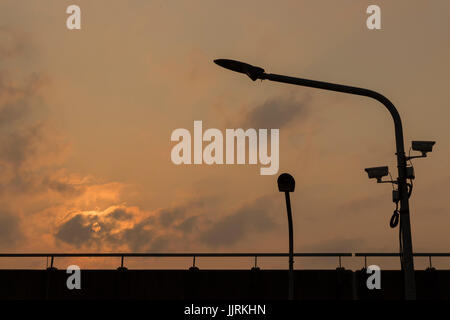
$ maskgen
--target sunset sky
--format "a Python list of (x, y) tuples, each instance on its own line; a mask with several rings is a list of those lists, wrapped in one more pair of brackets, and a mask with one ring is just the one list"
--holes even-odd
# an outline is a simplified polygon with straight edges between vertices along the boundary
[[(284, 196), (277, 191), (276, 176), (287, 171), (296, 178), (296, 189), (292, 196), (296, 252), (398, 252), (398, 230), (388, 228), (393, 209), (390, 184), (379, 185), (366, 177), (365, 167), (388, 165), (396, 178), (393, 120), (381, 104), (366, 98), (256, 80), (219, 68), (212, 60), (219, 58), (237, 59), (262, 67), (269, 72), (369, 88), (386, 95), (397, 107), (402, 117), (407, 151), (412, 140), (436, 140), (435, 149), (428, 158), (414, 161), (416, 178), (410, 203), (414, 251), (421, 252), (450, 252), (449, 162), (450, 154), (450, 60), (450, 2), (446, 0), (308, 1), (230, 1), (96, 0), (52, 0), (30, 1), (4, 0), (0, 1), (0, 252), (287, 252), (287, 224)], [(170, 159), (172, 131), (180, 127), (193, 131), (194, 120), (202, 120), (204, 129), (249, 128), (278, 128), (280, 132), (280, 169), (277, 175), (259, 175), (260, 165), (174, 165)], [(371, 3), (381, 6), (382, 30), (367, 30), (366, 9)], [(81, 30), (66, 29), (66, 8), (73, 3), (81, 7)]]

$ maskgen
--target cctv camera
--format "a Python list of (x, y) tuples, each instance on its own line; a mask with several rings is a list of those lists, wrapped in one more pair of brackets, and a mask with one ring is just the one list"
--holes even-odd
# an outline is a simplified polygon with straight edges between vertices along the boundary
[(375, 178), (377, 181), (381, 181), (381, 178), (388, 175), (389, 174), (389, 170), (387, 166), (381, 166), (383, 167), (378, 167), (366, 168), (365, 171), (367, 172), (369, 179)]
[(419, 151), (423, 153), (421, 154), (425, 154), (428, 152), (432, 152), (433, 147), (435, 143), (435, 141), (412, 141), (412, 149), (415, 151)]

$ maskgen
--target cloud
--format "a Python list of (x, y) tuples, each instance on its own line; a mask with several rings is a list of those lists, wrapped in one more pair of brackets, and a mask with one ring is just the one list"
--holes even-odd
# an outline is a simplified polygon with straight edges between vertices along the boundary
[(161, 209), (158, 213), (159, 222), (163, 227), (167, 227), (172, 225), (178, 220), (185, 218), (191, 210), (197, 210), (205, 205), (204, 200), (193, 200), (186, 203), (170, 208)]
[(118, 243), (126, 244), (129, 249), (133, 251), (144, 251), (148, 249), (151, 243), (154, 238), (157, 231), (154, 227), (153, 219), (148, 218), (143, 221), (137, 224), (130, 228), (126, 229), (120, 233), (117, 237), (113, 237), (117, 244)]
[(55, 236), (59, 239), (65, 242), (72, 244), (77, 247), (90, 242), (93, 240), (93, 235), (94, 231), (92, 229), (91, 218), (78, 214), (63, 224)]
[(4, 26), (0, 26), (0, 59), (11, 59), (25, 54), (29, 52), (31, 47), (30, 44), (30, 40), (25, 34), (11, 28)]
[(196, 200), (183, 203), (176, 206), (145, 212), (136, 207), (112, 206), (103, 211), (88, 211), (71, 214), (64, 222), (57, 227), (55, 238), (66, 243), (79, 248), (85, 246), (117, 249), (122, 248), (133, 251), (144, 251), (167, 248), (174, 241), (180, 241), (187, 236), (192, 240), (193, 236), (189, 234), (198, 220), (191, 215), (201, 210), (204, 202)]
[(18, 83), (13, 81), (10, 75), (3, 69), (0, 73), (0, 123), (2, 127), (11, 125), (21, 120), (27, 119), (36, 107), (40, 107), (40, 105), (36, 103), (36, 94), (39, 89), (45, 83), (38, 74), (34, 73), (22, 80)]
[(79, 196), (86, 191), (86, 186), (84, 185), (71, 182), (65, 177), (57, 177), (47, 176), (42, 179), (42, 185), (48, 187), (48, 189), (56, 192), (60, 194), (65, 195), (72, 197)]
[(262, 197), (251, 203), (243, 206), (231, 214), (223, 217), (213, 222), (212, 225), (202, 232), (199, 239), (206, 244), (214, 247), (219, 246), (232, 245), (247, 237), (252, 233), (260, 233), (269, 231), (273, 229), (277, 226), (277, 223), (273, 216), (273, 212), (277, 212), (275, 204), (272, 196), (265, 197)]
[(201, 228), (207, 215), (204, 208), (207, 204), (207, 199), (196, 199), (167, 208), (162, 208), (146, 214), (146, 217), (131, 227), (122, 231), (116, 238), (120, 242), (127, 245), (129, 249), (134, 251), (167, 249), (174, 244), (185, 246), (189, 241), (195, 241), (195, 236), (192, 232), (196, 226)]
[(175, 226), (176, 229), (180, 230), (184, 233), (190, 233), (195, 229), (196, 225), (199, 221), (200, 220), (198, 216), (193, 216), (187, 218), (180, 223)]
[[(14, 64), (0, 65), (0, 196), (8, 194), (8, 202), (12, 201), (15, 195), (33, 192), (42, 192), (48, 188), (66, 193), (70, 191), (70, 186), (63, 183), (61, 177), (55, 177), (52, 166), (60, 164), (66, 153), (68, 144), (64, 139), (64, 135), (42, 118), (45, 114), (45, 107), (39, 90), (45, 83), (42, 76), (36, 73), (31, 73), (27, 75), (19, 76), (14, 71), (14, 78), (11, 72)], [(17, 63), (16, 59), (33, 51), (26, 36), (5, 27), (0, 27), (0, 60), (8, 58)]]
[(265, 128), (281, 128), (288, 125), (296, 118), (300, 116), (306, 116), (307, 112), (307, 107), (310, 101), (309, 95), (300, 99), (279, 97), (270, 99), (265, 102), (264, 103), (253, 108), (246, 113), (241, 124), (245, 128), (258, 128), (256, 129)]
[(126, 210), (122, 208), (119, 208), (115, 210), (108, 214), (108, 216), (115, 220), (123, 221), (126, 220), (130, 219), (132, 216), (132, 214), (127, 212)]
[[(125, 211), (108, 212), (112, 215), (109, 220), (88, 214), (84, 214), (85, 210), (91, 210), (99, 205), (117, 203), (122, 184), (97, 182), (89, 177), (76, 175), (62, 168), (70, 145), (64, 133), (47, 119), (44, 91), (40, 89), (49, 83), (44, 81), (45, 75), (34, 72), (17, 72), (21, 67), (34, 57), (30, 39), (16, 31), (0, 26), (0, 207), (11, 207), (15, 210), (0, 212), (0, 242), (8, 244), (8, 249), (12, 249), (20, 243), (14, 240), (26, 237), (29, 241), (25, 245), (32, 246), (44, 239), (55, 236), (59, 240), (77, 247), (90, 244), (99, 245), (103, 240), (97, 231), (102, 229), (104, 235), (128, 218)], [(77, 212), (82, 214), (70, 215), (55, 233), (52, 229), (57, 221), (69, 213)]]
[(211, 199), (204, 199), (185, 202), (172, 207), (159, 209), (151, 211), (143, 211), (136, 207), (114, 206), (102, 211), (92, 211), (78, 212), (70, 215), (57, 228), (55, 235), (56, 239), (77, 248), (120, 250), (125, 250), (138, 252), (190, 248), (196, 245), (204, 247), (213, 247), (235, 245), (250, 235), (261, 234), (272, 231), (279, 225), (273, 214), (279, 210), (273, 196), (264, 196), (241, 206), (229, 214), (219, 217), (209, 216), (210, 208), (215, 202)]
[(31, 158), (38, 156), (38, 150), (42, 141), (43, 137), (42, 135), (43, 131), (41, 124), (35, 124), (24, 128), (15, 130), (7, 135), (2, 137), (0, 141), (0, 157), (1, 161), (5, 162), (16, 168), (20, 167)]
[(20, 227), (20, 219), (10, 211), (2, 209), (0, 212), (0, 247), (5, 248), (21, 243), (24, 238), (24, 235)]
[(103, 211), (93, 211), (79, 212), (69, 215), (64, 222), (59, 225), (55, 234), (55, 238), (66, 243), (78, 248), (85, 246), (95, 246), (100, 247), (104, 244), (109, 244), (118, 245), (121, 239), (124, 235), (120, 235), (121, 230), (127, 230), (126, 227), (128, 224), (133, 222), (134, 216), (131, 210), (124, 207), (118, 207), (112, 206)]
[[(45, 118), (45, 90), (40, 89), (47, 85), (44, 74), (32, 73), (25, 75), (14, 71), (12, 66), (21, 65), (19, 58), (26, 57), (33, 49), (27, 44), (19, 45), (26, 38), (5, 29), (0, 29), (0, 58), (8, 58), (12, 65), (0, 65), (0, 177), (0, 205), (5, 202), (18, 209), (1, 217), (5, 219), (4, 237), (11, 237), (9, 243), (13, 244), (12, 239), (21, 239), (25, 234), (32, 239), (48, 238), (48, 244), (69, 249), (141, 251), (191, 248), (195, 246), (208, 247), (235, 245), (252, 234), (262, 234), (272, 230), (277, 223), (271, 214), (275, 211), (271, 197), (263, 197), (234, 209), (224, 211), (222, 216), (216, 216), (211, 212), (217, 212), (217, 199), (195, 198), (165, 207), (149, 210), (124, 205), (121, 192), (124, 184), (113, 182), (98, 182), (95, 177), (78, 176), (63, 168), (69, 144), (63, 133)], [(277, 128), (288, 125), (292, 119), (305, 113), (307, 99), (283, 98), (274, 98), (248, 111), (240, 121), (245, 127), (264, 128)], [(9, 32), (8, 38), (5, 42), (5, 32)]]
[(0, 156), (1, 184), (0, 193), (12, 193), (42, 192), (44, 187), (63, 192), (69, 191), (69, 186), (64, 186), (60, 179), (55, 177), (52, 166), (57, 165), (63, 161), (69, 145), (64, 139), (64, 135), (46, 122), (41, 120), (33, 120), (31, 114), (41, 104), (36, 86), (28, 83), (15, 85), (6, 90), (0, 81), (0, 127)]

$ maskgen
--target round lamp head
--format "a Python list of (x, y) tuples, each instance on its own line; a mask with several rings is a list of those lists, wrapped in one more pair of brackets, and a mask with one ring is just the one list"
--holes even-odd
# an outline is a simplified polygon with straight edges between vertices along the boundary
[(284, 173), (280, 175), (277, 180), (279, 192), (293, 192), (295, 189), (295, 181), (293, 177), (289, 174), (288, 173)]
[(262, 68), (254, 66), (251, 65), (246, 63), (234, 60), (226, 59), (217, 59), (213, 62), (220, 66), (227, 69), (237, 72), (245, 74), (251, 78), (254, 81), (261, 77), (265, 70)]

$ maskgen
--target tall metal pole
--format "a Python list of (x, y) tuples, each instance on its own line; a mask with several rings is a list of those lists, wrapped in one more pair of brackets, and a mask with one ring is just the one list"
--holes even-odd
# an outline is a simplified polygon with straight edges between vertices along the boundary
[(394, 121), (398, 175), (398, 184), (400, 199), (400, 212), (402, 240), (402, 252), (400, 257), (404, 274), (405, 295), (405, 299), (410, 300), (416, 299), (416, 294), (413, 255), (409, 207), (409, 200), (407, 183), (406, 178), (406, 169), (407, 161), (404, 149), (404, 139), (401, 119), (397, 110), (390, 100), (377, 92), (371, 90), (355, 87), (307, 79), (297, 78), (274, 74), (267, 74), (263, 72), (259, 72), (255, 75), (251, 74), (257, 79), (268, 80), (285, 83), (328, 90), (369, 97), (381, 102), (389, 111)]
[(289, 238), (289, 292), (288, 290), (289, 296), (289, 300), (293, 300), (294, 294), (294, 288), (293, 267), (294, 262), (293, 253), (293, 233), (292, 216), (289, 192), (285, 192), (286, 205), (287, 209), (288, 222)]

